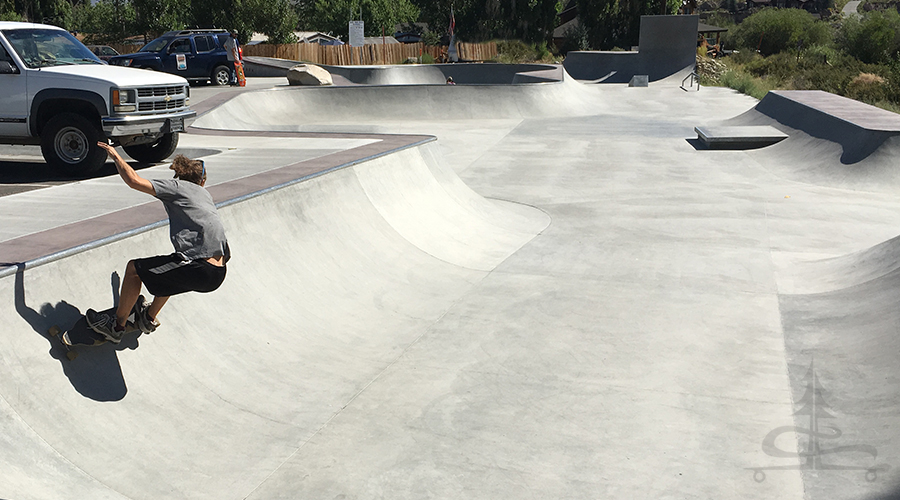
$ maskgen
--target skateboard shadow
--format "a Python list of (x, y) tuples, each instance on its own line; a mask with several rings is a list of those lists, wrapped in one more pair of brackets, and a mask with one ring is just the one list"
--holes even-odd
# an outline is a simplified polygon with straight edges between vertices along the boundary
[[(85, 397), (97, 401), (118, 401), (124, 398), (128, 391), (117, 355), (117, 350), (134, 349), (140, 345), (136, 336), (128, 336), (119, 344), (106, 343), (100, 346), (77, 346), (78, 357), (70, 362), (66, 355), (67, 351), (59, 338), (49, 334), (50, 327), (57, 325), (64, 331), (72, 327), (84, 313), (64, 300), (55, 304), (45, 303), (36, 310), (28, 306), (25, 299), (24, 264), (15, 264), (17, 268), (15, 280), (15, 306), (18, 313), (32, 328), (35, 332), (47, 340), (50, 346), (49, 354), (55, 359), (59, 360), (64, 373), (76, 391)], [(114, 300), (118, 302), (118, 290), (119, 278), (117, 273), (113, 273), (111, 280)]]

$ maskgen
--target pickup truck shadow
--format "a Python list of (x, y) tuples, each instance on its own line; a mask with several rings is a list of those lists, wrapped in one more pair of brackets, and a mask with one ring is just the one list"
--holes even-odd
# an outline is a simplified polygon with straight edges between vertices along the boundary
[[(124, 398), (128, 391), (117, 355), (117, 351), (128, 349), (135, 349), (139, 346), (138, 336), (129, 335), (118, 345), (109, 343), (99, 346), (78, 346), (74, 348), (79, 354), (77, 359), (70, 361), (66, 355), (67, 351), (58, 336), (49, 335), (50, 326), (57, 325), (64, 331), (74, 325), (83, 314), (81, 310), (65, 301), (61, 301), (54, 304), (44, 303), (36, 310), (26, 305), (24, 266), (18, 263), (15, 281), (15, 306), (18, 313), (32, 328), (34, 332), (46, 339), (50, 347), (49, 354), (55, 359), (59, 360), (64, 373), (76, 391), (85, 397), (97, 401), (118, 401)], [(117, 273), (113, 273), (111, 279), (114, 302), (118, 300), (119, 277)]]
[[(57, 172), (48, 166), (40, 155), (40, 149), (36, 147), (21, 146), (11, 150), (9, 156), (4, 157), (4, 151), (0, 149), (0, 184), (59, 183), (71, 182), (116, 175), (117, 171), (113, 162), (109, 159), (98, 171), (86, 174), (65, 174)], [(138, 162), (130, 158), (120, 150), (121, 154), (132, 168), (139, 170), (170, 162), (175, 155), (182, 154), (190, 158), (205, 157), (221, 153), (221, 150), (208, 148), (177, 148), (173, 156), (162, 162), (154, 163)], [(16, 153), (22, 153), (13, 158), (9, 157)]]
[[(72, 175), (62, 174), (52, 169), (40, 158), (24, 160), (7, 160), (0, 157), (0, 184), (22, 184), (48, 182), (56, 182), (63, 183), (116, 175), (117, 171), (113, 163), (109, 161), (98, 171), (87, 174), (76, 174)], [(130, 164), (136, 171), (156, 164), (140, 163), (132, 161)]]

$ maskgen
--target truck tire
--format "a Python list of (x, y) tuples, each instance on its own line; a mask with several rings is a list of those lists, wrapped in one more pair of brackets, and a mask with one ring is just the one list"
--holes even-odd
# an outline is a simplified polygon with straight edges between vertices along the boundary
[(230, 84), (232, 76), (232, 70), (226, 66), (222, 65), (218, 65), (213, 71), (211, 77), (211, 84), (222, 86)]
[(123, 146), (124, 151), (135, 160), (146, 163), (155, 163), (163, 161), (174, 153), (178, 143), (178, 133), (173, 132), (165, 134), (156, 141), (152, 143), (128, 146)]
[(72, 113), (60, 113), (49, 120), (41, 132), (41, 151), (46, 162), (53, 168), (61, 173), (68, 175), (93, 173), (101, 168), (107, 160), (107, 153), (97, 145), (98, 141), (105, 140), (105, 136), (99, 128), (86, 118), (78, 114)]

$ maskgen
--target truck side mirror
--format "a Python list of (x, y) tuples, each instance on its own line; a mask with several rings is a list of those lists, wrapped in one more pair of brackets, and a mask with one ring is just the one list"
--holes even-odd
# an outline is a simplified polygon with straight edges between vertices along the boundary
[(18, 74), (19, 72), (18, 68), (6, 61), (0, 61), (0, 74)]

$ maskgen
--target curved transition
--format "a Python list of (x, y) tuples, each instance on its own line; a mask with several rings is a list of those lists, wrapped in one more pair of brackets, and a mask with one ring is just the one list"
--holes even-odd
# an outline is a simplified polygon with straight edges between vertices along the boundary
[(359, 124), (362, 116), (377, 117), (381, 120), (432, 120), (439, 121), (467, 119), (528, 118), (584, 116), (601, 112), (597, 104), (597, 90), (574, 81), (569, 77), (560, 82), (519, 85), (404, 85), (382, 86), (316, 87), (286, 87), (240, 94), (200, 117), (194, 123), (195, 127), (215, 129), (254, 129), (262, 125), (290, 130), (320, 130), (322, 124)]
[[(445, 85), (448, 77), (452, 77), (455, 83), (463, 85), (503, 85), (552, 81), (560, 81), (562, 77), (562, 66), (550, 64), (457, 63), (459, 64), (424, 64), (377, 66), (349, 66), (319, 65), (330, 73), (335, 80), (335, 84), (372, 85)], [(289, 69), (301, 63), (297, 61), (275, 58), (247, 56), (244, 60), (248, 76), (285, 77)]]
[(891, 190), (900, 183), (900, 171), (896, 167), (896, 159), (900, 152), (900, 117), (896, 114), (850, 99), (820, 91), (770, 91), (753, 109), (722, 122), (728, 126), (772, 125), (788, 134), (790, 138), (758, 151), (762, 162), (774, 171), (796, 180), (821, 185), (878, 191)]
[(210, 295), (188, 294), (172, 300), (161, 317), (163, 325), (156, 334), (80, 351), (79, 358), (69, 363), (59, 345), (45, 333), (51, 325), (70, 326), (86, 308), (112, 305), (124, 256), (170, 252), (165, 226), (0, 279), (0, 294), (8, 298), (0, 311), (3, 376), (0, 381), (0, 496), (19, 499), (74, 498), (273, 498), (266, 488), (284, 492), (300, 481), (286, 464), (301, 453), (304, 444), (421, 337), (457, 299), (549, 224), (549, 217), (534, 208), (484, 199), (470, 190), (438, 160), (433, 142), (356, 165), (220, 208), (234, 255), (224, 287)]

